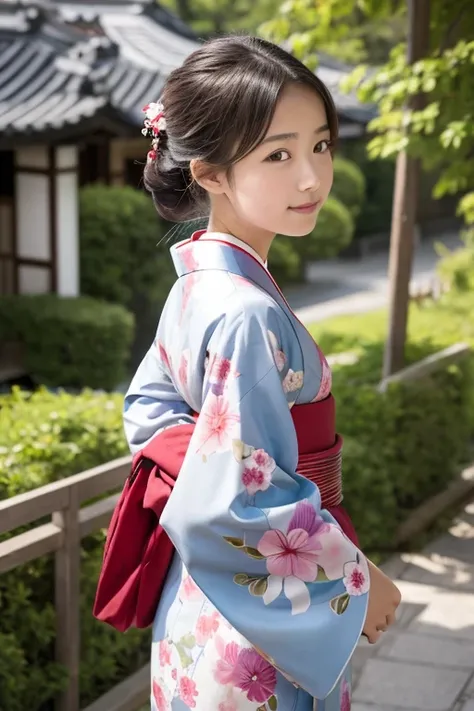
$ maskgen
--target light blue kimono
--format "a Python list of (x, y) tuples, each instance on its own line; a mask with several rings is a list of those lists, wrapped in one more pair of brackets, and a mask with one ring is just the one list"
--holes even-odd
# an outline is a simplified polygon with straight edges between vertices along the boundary
[(171, 250), (178, 277), (162, 313), (155, 340), (132, 381), (125, 400), (125, 428), (132, 452), (136, 451), (160, 429), (191, 420), (192, 410), (200, 414), (180, 475), (160, 521), (177, 549), (153, 627), (152, 668), (152, 711), (275, 711), (350, 711), (350, 660), (365, 624), (369, 579), (366, 557), (345, 537), (334, 519), (322, 508), (318, 487), (295, 473), (298, 456), (297, 441), (290, 408), (328, 396), (331, 375), (325, 360), (305, 327), (298, 321), (266, 269), (244, 247), (226, 243), (226, 236), (206, 234), (204, 238), (178, 243)]

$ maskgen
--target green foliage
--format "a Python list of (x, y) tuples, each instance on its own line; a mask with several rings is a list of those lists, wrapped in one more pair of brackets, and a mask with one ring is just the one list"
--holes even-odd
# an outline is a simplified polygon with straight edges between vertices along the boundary
[[(411, 66), (407, 64), (405, 44), (399, 35), (384, 66), (374, 72), (362, 64), (345, 83), (346, 91), (356, 90), (361, 101), (378, 104), (379, 114), (369, 125), (369, 130), (376, 134), (368, 146), (371, 157), (392, 158), (403, 150), (421, 159), (426, 170), (438, 170), (439, 178), (433, 192), (435, 198), (457, 194), (461, 197), (458, 212), (468, 224), (474, 224), (474, 99), (472, 79), (472, 67), (474, 60), (474, 6), (464, 3), (448, 3), (443, 0), (432, 0), (430, 22), (430, 49), (427, 57)], [(281, 6), (280, 13), (262, 29), (276, 41), (288, 41), (296, 55), (310, 66), (316, 65), (318, 52), (326, 51), (333, 55), (354, 62), (370, 63), (368, 38), (378, 22), (390, 27), (394, 15), (403, 21), (407, 3), (401, 1), (381, 0), (290, 0)], [(419, 97), (417, 108), (406, 109), (406, 104), (414, 97)], [(363, 40), (354, 31), (354, 26), (360, 28)]]
[(390, 232), (395, 171), (394, 160), (370, 159), (367, 153), (366, 140), (346, 142), (342, 147), (342, 155), (356, 164), (364, 177), (366, 186), (366, 198), (359, 213), (356, 218), (356, 229), (355, 238), (381, 232)]
[(190, 26), (201, 37), (205, 38), (223, 33), (240, 32), (255, 33), (259, 25), (275, 14), (282, 0), (260, 0), (256, 3), (251, 0), (160, 0), (160, 3), (171, 10)]
[[(315, 229), (308, 235), (301, 237), (291, 237), (279, 235), (273, 242), (269, 256), (269, 266), (273, 275), (280, 284), (289, 284), (304, 280), (306, 262), (334, 257), (343, 249), (349, 245), (354, 233), (354, 220), (348, 208), (335, 197), (329, 197), (320, 212)], [(343, 165), (348, 163), (350, 176), (347, 180), (343, 177), (339, 184), (341, 192), (345, 191), (347, 199), (351, 200), (351, 193), (355, 197), (357, 189), (355, 185), (357, 178), (351, 183), (352, 175), (357, 176), (358, 172), (356, 166), (354, 173), (350, 172), (352, 166), (348, 161), (344, 161)]]
[[(421, 159), (426, 170), (438, 169), (440, 175), (433, 192), (435, 198), (458, 194), (462, 195), (457, 212), (469, 224), (474, 224), (474, 166), (472, 158), (474, 147), (474, 102), (472, 86), (472, 65), (474, 61), (474, 41), (468, 41), (474, 30), (474, 10), (454, 3), (448, 5), (439, 1), (432, 4), (431, 52), (427, 58), (408, 66), (403, 45), (394, 50), (388, 63), (376, 73), (362, 78), (360, 74), (347, 83), (348, 90), (358, 85), (358, 93), (361, 100), (379, 103), (379, 116), (371, 122), (368, 129), (376, 134), (368, 146), (371, 156), (390, 157), (403, 150)], [(420, 106), (416, 109), (404, 110), (407, 100), (420, 96)], [(453, 27), (457, 28), (458, 36), (456, 40), (449, 34)]]
[[(344, 435), (344, 462), (345, 504), (352, 516), (365, 551), (393, 550), (393, 537), (397, 527), (416, 506), (445, 487), (468, 452), (469, 439), (474, 433), (474, 391), (471, 362), (448, 368), (418, 382), (391, 386), (387, 393), (379, 394), (375, 388), (381, 369), (387, 320), (385, 311), (333, 319), (315, 325), (311, 330), (326, 354), (353, 350), (360, 358), (352, 365), (333, 365), (335, 395), (338, 403), (338, 430)], [(16, 391), (0, 398), (0, 500), (126, 454), (126, 444), (122, 433), (121, 396), (85, 392), (77, 396), (39, 391), (33, 394)], [(64, 682), (64, 672), (53, 662), (54, 620), (52, 562), (49, 557), (29, 563), (0, 577), (0, 708), (10, 711), (52, 711), (52, 698)], [(82, 708), (149, 659), (149, 634), (133, 631), (123, 635), (92, 619), (91, 610), (102, 553), (104, 532), (83, 540), (81, 576), (81, 694)], [(455, 341), (474, 343), (474, 293), (449, 293), (439, 301), (411, 307), (409, 323), (408, 362), (413, 362)]]
[[(122, 396), (88, 392), (75, 396), (63, 393), (55, 395), (43, 390), (32, 394), (19, 391), (0, 397), (0, 499), (7, 498), (127, 454), (127, 448), (122, 429)], [(51, 556), (31, 562), (0, 576), (0, 709), (7, 711), (52, 711), (54, 696), (64, 683), (65, 671), (53, 662), (55, 627), (53, 597), (53, 569)], [(135, 631), (123, 635), (94, 620), (91, 611), (102, 555), (104, 536), (102, 532), (83, 540), (81, 567), (81, 707), (88, 705), (102, 693), (146, 662), (149, 654), (149, 636)]]
[[(390, 49), (404, 39), (406, 30), (403, 18), (403, 9), (404, 3), (400, 0), (288, 0), (280, 5), (279, 12), (273, 15), (261, 26), (260, 31), (262, 35), (277, 43), (287, 42), (294, 54), (312, 68), (317, 68), (319, 54), (323, 53), (352, 64), (363, 62), (372, 63), (379, 63), (385, 60)], [(390, 23), (386, 20), (390, 15)]]
[(301, 276), (301, 257), (295, 245), (295, 238), (284, 236), (278, 236), (273, 242), (270, 251), (268, 261), (269, 267), (272, 274), (280, 286), (299, 281)]
[(438, 274), (444, 284), (456, 292), (474, 292), (474, 229), (466, 232), (464, 239), (464, 246), (453, 251), (451, 251), (442, 245), (438, 245), (438, 251), (442, 258), (438, 264)]
[(23, 347), (23, 356), (25, 369), (37, 383), (54, 387), (58, 386), (76, 388), (84, 387), (114, 389), (125, 377), (134, 325), (132, 315), (121, 306), (104, 303), (88, 297), (64, 298), (51, 294), (39, 295), (4, 296), (0, 301), (0, 341), (19, 341)]
[(320, 211), (315, 229), (310, 235), (297, 240), (296, 245), (303, 261), (322, 259), (334, 257), (343, 249), (349, 245), (354, 234), (354, 221), (348, 209), (336, 198), (330, 196)]
[(334, 178), (331, 195), (339, 200), (350, 212), (354, 218), (357, 218), (365, 202), (366, 186), (364, 175), (356, 163), (339, 156), (334, 158)]
[[(381, 375), (387, 320), (386, 311), (340, 317), (312, 326), (311, 332), (326, 353), (353, 351), (359, 358), (353, 365), (333, 365), (334, 393), (337, 401), (338, 427), (344, 438), (344, 477), (345, 503), (355, 522), (365, 550), (390, 550), (393, 546), (393, 536), (397, 527), (413, 509), (448, 485), (457, 467), (467, 459), (474, 430), (474, 387), (472, 358), (455, 367), (451, 366), (419, 381), (392, 385), (384, 395), (374, 389)], [(414, 362), (458, 341), (474, 344), (474, 323), (470, 317), (474, 310), (474, 296), (448, 294), (439, 302), (432, 302), (420, 307), (413, 304), (410, 311), (407, 353), (407, 363)]]
[(135, 341), (133, 345), (133, 362), (141, 358), (153, 339), (160, 311), (176, 278), (166, 244), (157, 245), (164, 237), (169, 227), (158, 218), (150, 197), (141, 191), (128, 187), (113, 187), (98, 184), (87, 186), (80, 191), (81, 293), (125, 306), (133, 312), (136, 322)]

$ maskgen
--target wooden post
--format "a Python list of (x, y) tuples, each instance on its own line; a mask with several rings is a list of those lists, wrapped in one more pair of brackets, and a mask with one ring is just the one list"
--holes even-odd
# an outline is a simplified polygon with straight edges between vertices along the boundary
[[(408, 315), (409, 293), (414, 247), (414, 233), (420, 174), (420, 162), (403, 152), (398, 155), (397, 161), (392, 216), (389, 264), (389, 331), (385, 347), (383, 371), (383, 379), (403, 368)], [(410, 64), (414, 63), (425, 56), (429, 48), (430, 26), (430, 0), (407, 0), (409, 28), (407, 59)], [(421, 97), (412, 97), (407, 108), (416, 109), (420, 107)]]
[(68, 672), (68, 682), (65, 691), (57, 697), (56, 711), (79, 711), (79, 674), (80, 652), (80, 552), (79, 503), (77, 486), (72, 486), (69, 491), (69, 507), (53, 514), (52, 522), (64, 531), (63, 546), (55, 553), (55, 597), (56, 619), (56, 661), (66, 667)]

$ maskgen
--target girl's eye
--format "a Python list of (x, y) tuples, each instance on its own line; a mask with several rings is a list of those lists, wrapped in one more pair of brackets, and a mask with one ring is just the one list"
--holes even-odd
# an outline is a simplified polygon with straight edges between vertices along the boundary
[(331, 140), (326, 139), (317, 143), (315, 147), (315, 153), (324, 153), (328, 150), (329, 150), (331, 144)]
[(289, 157), (290, 157), (288, 152), (283, 150), (281, 150), (274, 153), (266, 159), (271, 162), (283, 162), (289, 159)]

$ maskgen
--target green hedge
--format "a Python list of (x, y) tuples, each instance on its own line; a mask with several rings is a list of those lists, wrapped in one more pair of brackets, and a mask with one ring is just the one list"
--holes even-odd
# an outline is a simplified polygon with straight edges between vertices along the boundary
[(272, 273), (279, 283), (283, 285), (298, 281), (304, 281), (306, 264), (310, 262), (334, 257), (349, 245), (353, 237), (355, 228), (353, 216), (350, 209), (336, 197), (330, 196), (321, 210), (314, 230), (308, 235), (301, 237), (291, 237), (278, 235), (272, 245), (269, 256), (269, 266)]
[(339, 156), (335, 156), (333, 164), (334, 166), (334, 178), (331, 191), (331, 195), (344, 204), (355, 218), (359, 215), (365, 203), (366, 183), (364, 175), (356, 163)]
[[(460, 464), (467, 458), (470, 438), (474, 435), (472, 362), (448, 368), (416, 383), (392, 385), (384, 395), (375, 390), (381, 369), (387, 313), (375, 313), (332, 319), (311, 328), (325, 352), (354, 350), (359, 357), (355, 364), (333, 366), (339, 430), (344, 436), (344, 487), (347, 504), (366, 552), (393, 550), (393, 535), (399, 523), (418, 505), (445, 487)], [(40, 392), (30, 395), (18, 392), (0, 398), (0, 498), (5, 498), (122, 455), (126, 452), (121, 419), (122, 397), (86, 392), (77, 396)], [(48, 556), (0, 577), (0, 708), (10, 711), (52, 711), (52, 698), (63, 682), (63, 673), (53, 662), (54, 623), (52, 563)], [(148, 660), (150, 635), (133, 631), (124, 636), (93, 620), (91, 610), (101, 559), (104, 533), (85, 539), (82, 556), (82, 623), (81, 684), (83, 707)], [(446, 296), (439, 302), (410, 308), (408, 361), (419, 359), (455, 341), (466, 340), (474, 344), (474, 298)]]
[[(334, 384), (333, 389), (337, 402), (338, 428), (344, 437), (344, 485), (347, 507), (355, 521), (364, 547), (368, 550), (390, 550), (393, 546), (393, 533), (410, 512), (428, 498), (444, 489), (460, 465), (469, 459), (471, 443), (474, 435), (474, 386), (472, 357), (457, 366), (449, 366), (430, 376), (416, 382), (392, 384), (384, 395), (374, 389), (382, 373), (383, 345), (387, 324), (387, 312), (380, 312), (340, 317), (313, 326), (310, 330), (325, 352), (354, 352), (359, 358), (354, 365), (337, 365), (333, 367)], [(458, 341), (474, 344), (474, 321), (468, 316), (474, 312), (474, 296), (458, 298), (448, 294), (438, 303), (432, 302), (422, 307), (412, 305), (410, 311), (407, 358), (409, 364)]]
[[(32, 395), (15, 391), (12, 395), (0, 397), (0, 500), (127, 454), (127, 449), (122, 430), (122, 398), (118, 396), (85, 392), (79, 396), (64, 394), (55, 395), (42, 390)], [(53, 567), (51, 556), (46, 556), (0, 576), (0, 708), (4, 711), (53, 711), (53, 696), (64, 683), (64, 672), (52, 661), (54, 640)], [(83, 707), (134, 670), (146, 663), (149, 657), (149, 634), (133, 631), (124, 636), (92, 618), (91, 610), (102, 556), (104, 532), (86, 538), (83, 542), (81, 569), (81, 698)]]
[(390, 233), (395, 173), (395, 164), (393, 160), (381, 159), (370, 160), (366, 148), (366, 140), (365, 140), (346, 141), (341, 148), (342, 155), (356, 164), (364, 176), (365, 184), (365, 200), (356, 220), (356, 227), (355, 238), (362, 237), (375, 233)]
[(64, 298), (52, 294), (3, 297), (0, 301), (0, 341), (19, 341), (23, 347), (23, 363), (27, 372), (37, 383), (53, 387), (112, 389), (122, 382), (126, 376), (134, 325), (132, 315), (120, 306), (94, 300), (86, 297)]
[(306, 236), (297, 238), (284, 238), (292, 240), (295, 250), (300, 256), (302, 272), (306, 263), (312, 261), (335, 257), (338, 253), (349, 245), (354, 233), (354, 220), (348, 208), (336, 198), (330, 196), (322, 208), (313, 232)]
[(132, 361), (133, 367), (140, 361), (152, 341), (161, 310), (176, 276), (165, 237), (168, 233), (172, 236), (171, 225), (159, 219), (150, 197), (142, 191), (129, 187), (118, 187), (95, 184), (82, 188), (80, 195), (80, 227), (81, 249), (80, 271), (81, 277), (81, 293), (122, 305), (133, 312), (136, 322), (135, 338), (132, 347)]

